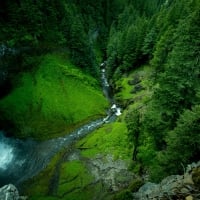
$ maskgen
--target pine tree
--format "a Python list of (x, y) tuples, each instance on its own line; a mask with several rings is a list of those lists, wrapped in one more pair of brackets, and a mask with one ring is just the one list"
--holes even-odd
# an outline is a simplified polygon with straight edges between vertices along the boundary
[(169, 132), (168, 136), (166, 138), (168, 146), (165, 152), (165, 160), (161, 160), (161, 164), (165, 166), (164, 169), (169, 172), (172, 173), (178, 173), (182, 171), (183, 170), (182, 165), (186, 166), (188, 164), (192, 162), (196, 162), (199, 160), (200, 148), (200, 106), (198, 105), (191, 110), (187, 110), (181, 115), (179, 120), (177, 121), (177, 125), (175, 129), (173, 131)]
[(196, 95), (199, 89), (199, 78), (200, 70), (199, 66), (200, 50), (200, 28), (198, 25), (198, 20), (200, 19), (199, 10), (191, 14), (188, 18), (183, 21), (180, 21), (179, 26), (175, 34), (176, 41), (170, 54), (166, 64), (166, 68), (165, 72), (161, 73), (160, 77), (158, 81), (160, 86), (156, 92), (155, 99), (157, 99), (157, 103), (161, 106), (160, 108), (165, 116), (165, 120), (169, 120), (173, 125), (179, 115), (185, 108), (189, 109), (199, 100)]
[(135, 162), (137, 160), (137, 156), (139, 144), (140, 131), (141, 127), (141, 123), (140, 114), (138, 110), (133, 110), (126, 114), (125, 120), (127, 125), (128, 132), (128, 136), (131, 143), (132, 141), (134, 148), (133, 146), (133, 151), (132, 158)]

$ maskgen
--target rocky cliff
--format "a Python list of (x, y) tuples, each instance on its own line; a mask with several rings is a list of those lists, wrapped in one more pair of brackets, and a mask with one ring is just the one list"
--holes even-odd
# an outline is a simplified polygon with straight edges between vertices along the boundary
[(200, 161), (197, 163), (193, 163), (186, 168), (184, 175), (175, 175), (169, 176), (162, 180), (161, 183), (157, 184), (151, 183), (149, 182), (144, 185), (140, 188), (138, 192), (133, 194), (133, 199), (136, 200), (199, 200), (200, 198)]

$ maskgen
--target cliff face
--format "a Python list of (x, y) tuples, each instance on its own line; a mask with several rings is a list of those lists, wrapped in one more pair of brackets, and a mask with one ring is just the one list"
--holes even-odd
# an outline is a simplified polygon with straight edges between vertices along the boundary
[(185, 171), (184, 175), (175, 175), (169, 176), (162, 180), (161, 183), (157, 184), (151, 183), (149, 182), (144, 185), (140, 188), (138, 192), (133, 194), (135, 200), (151, 200), (149, 199), (158, 200), (169, 200), (173, 199), (184, 200), (199, 200), (200, 198), (200, 161), (197, 163), (193, 163), (187, 167), (186, 171)]

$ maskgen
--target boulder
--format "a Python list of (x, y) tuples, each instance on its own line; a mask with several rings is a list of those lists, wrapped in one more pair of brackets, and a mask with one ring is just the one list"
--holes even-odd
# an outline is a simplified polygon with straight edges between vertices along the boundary
[(141, 200), (146, 200), (153, 199), (157, 200), (160, 199), (164, 200), (173, 199), (183, 199), (188, 200), (199, 199), (200, 193), (200, 162), (196, 163), (193, 163), (187, 167), (186, 171), (183, 176), (179, 175), (173, 175), (169, 176), (162, 180), (160, 184), (156, 184), (148, 182), (139, 189), (138, 192), (134, 193), (133, 194), (134, 199)]
[(14, 185), (10, 184), (9, 184), (7, 185), (6, 185), (0, 188), (0, 200), (25, 200), (28, 198), (26, 197), (19, 196), (19, 193), (17, 189)]
[(193, 197), (192, 196), (188, 196), (184, 199), (187, 200), (193, 200)]

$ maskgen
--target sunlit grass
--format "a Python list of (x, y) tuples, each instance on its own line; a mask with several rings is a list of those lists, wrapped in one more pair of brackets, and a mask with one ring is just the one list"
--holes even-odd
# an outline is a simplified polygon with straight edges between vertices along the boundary
[(96, 79), (87, 74), (84, 73), (62, 57), (53, 54), (44, 56), (44, 57), (37, 71), (22, 74), (16, 87), (9, 95), (0, 101), (0, 108), (4, 112), (6, 117), (14, 123), (18, 130), (18, 136), (23, 137), (31, 136), (32, 137), (42, 139), (59, 136), (60, 135), (65, 134), (70, 131), (75, 127), (90, 120), (105, 114), (105, 110), (108, 105), (107, 101), (103, 95), (99, 84)]
[[(69, 196), (73, 196), (77, 198), (76, 199), (79, 199), (80, 193), (81, 190), (83, 192), (84, 187), (93, 182), (93, 178), (89, 173), (87, 169), (84, 165), (83, 162), (77, 161), (72, 161), (70, 162), (63, 163), (63, 164), (60, 171), (60, 177), (58, 191), (58, 196), (61, 197), (68, 196), (65, 198), (69, 198)], [(75, 199), (73, 198), (71, 197), (70, 199)], [(84, 197), (84, 199), (88, 199), (86, 198)]]
[(115, 122), (111, 124), (107, 124), (95, 131), (91, 134), (87, 136), (80, 141), (78, 142), (77, 147), (81, 149), (82, 151), (82, 155), (89, 158), (93, 158), (99, 154), (109, 154), (113, 155), (115, 159), (129, 159), (131, 152), (128, 139), (127, 132), (126, 124), (121, 122)]

